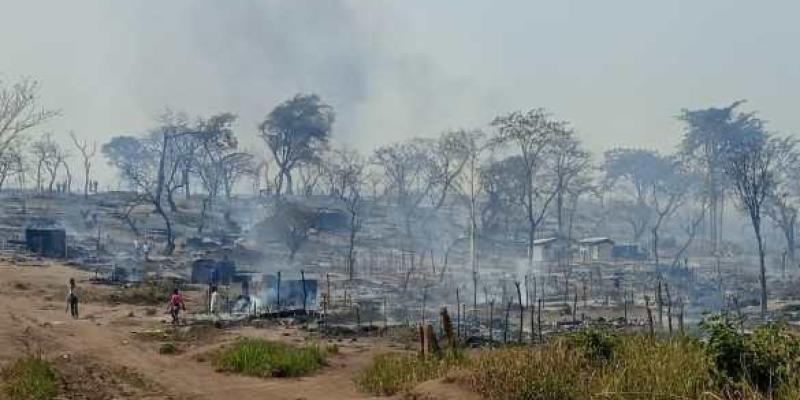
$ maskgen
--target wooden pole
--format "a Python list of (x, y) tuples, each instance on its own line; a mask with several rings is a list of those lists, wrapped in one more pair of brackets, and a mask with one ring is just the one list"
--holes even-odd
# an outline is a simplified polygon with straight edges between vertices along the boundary
[(511, 305), (512, 307), (512, 303), (510, 300), (507, 304), (505, 315), (505, 319), (504, 330), (503, 338), (504, 344), (508, 342), (509, 320)]
[(279, 312), (281, 309), (280, 289), (281, 283), (281, 271), (277, 271), (277, 283), (276, 294), (277, 308)]
[(538, 298), (539, 304), (539, 306), (537, 312), (537, 316), (538, 334), (540, 342), (543, 342), (542, 325), (542, 310), (544, 302), (544, 299), (540, 298), (539, 300)]
[(662, 283), (659, 279), (658, 283), (656, 295), (656, 301), (658, 309), (658, 315), (659, 325), (662, 329), (664, 324), (663, 321), (663, 310), (662, 287)]
[(493, 341), (493, 321), (494, 321), (493, 317), (494, 303), (494, 299), (492, 299), (489, 303), (489, 321), (488, 325), (489, 329), (489, 337), (490, 341)]
[(519, 318), (518, 341), (518, 343), (522, 343), (523, 339), (524, 315), (525, 308), (522, 302), (520, 282), (515, 280), (514, 285), (515, 285), (518, 297), (518, 301), (520, 309)]
[(458, 338), (460, 338), (461, 332), (461, 319), (460, 294), (459, 289), (460, 288), (456, 287), (456, 298), (457, 302), (456, 307), (457, 314), (456, 319), (456, 324), (457, 334)]
[(300, 272), (301, 276), (301, 280), (303, 295), (303, 311), (305, 315), (307, 312), (307, 293), (305, 277), (304, 272), (302, 269)]
[(650, 300), (649, 296), (645, 295), (645, 302), (648, 319), (649, 330), (651, 338), (654, 337), (654, 324), (652, 312), (650, 308)]
[(673, 331), (672, 308), (672, 302), (670, 290), (668, 284), (665, 284), (665, 288), (667, 299), (667, 312), (668, 328), (670, 336), (672, 335)]

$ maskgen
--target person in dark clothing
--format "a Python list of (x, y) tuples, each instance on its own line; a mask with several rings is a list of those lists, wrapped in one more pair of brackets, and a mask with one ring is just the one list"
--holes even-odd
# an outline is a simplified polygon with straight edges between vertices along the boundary
[(69, 287), (67, 299), (67, 312), (75, 319), (79, 318), (78, 307), (78, 302), (77, 289), (76, 284), (74, 278), (71, 278), (69, 282)]

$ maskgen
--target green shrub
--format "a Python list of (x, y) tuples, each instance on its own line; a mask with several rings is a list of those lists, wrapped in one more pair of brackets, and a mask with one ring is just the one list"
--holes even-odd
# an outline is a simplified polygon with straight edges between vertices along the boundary
[(609, 360), (613, 356), (614, 350), (619, 342), (619, 338), (615, 333), (604, 327), (587, 327), (589, 328), (579, 330), (571, 335), (572, 340), (583, 353), (587, 359), (598, 362)]
[(58, 377), (51, 363), (38, 356), (28, 356), (17, 360), (3, 369), (1, 374), (3, 382), (2, 389), (5, 395), (12, 400), (45, 400), (55, 398), (58, 392)]
[(706, 347), (714, 362), (717, 370), (724, 377), (732, 379), (739, 379), (743, 374), (743, 369), (742, 358), (745, 352), (745, 346), (744, 335), (740, 334), (735, 323), (731, 320), (721, 315), (714, 315), (701, 321), (700, 326), (701, 330), (706, 333), (708, 337)]
[(786, 333), (784, 324), (768, 324), (758, 327), (745, 341), (747, 350), (744, 359), (746, 378), (755, 386), (765, 393), (771, 393), (790, 379), (790, 374), (797, 371), (800, 366), (800, 344), (797, 340)]
[(298, 347), (282, 343), (249, 338), (239, 340), (232, 346), (221, 353), (216, 360), (216, 364), (219, 370), (239, 373), (252, 376), (265, 377), (294, 377), (307, 375), (321, 368), (325, 364), (326, 352), (317, 346), (308, 346)]
[(737, 387), (751, 386), (762, 393), (772, 394), (785, 384), (793, 387), (800, 379), (797, 374), (800, 369), (800, 341), (788, 334), (784, 324), (771, 323), (757, 327), (751, 335), (745, 335), (735, 328), (737, 323), (719, 314), (705, 319), (700, 326), (708, 334), (707, 349), (714, 360), (718, 372), (725, 385)]
[(165, 342), (167, 343), (162, 343), (159, 348), (159, 353), (161, 354), (168, 355), (175, 354), (179, 351), (177, 347), (174, 343), (170, 342)]
[(443, 376), (456, 367), (464, 365), (469, 361), (465, 354), (459, 351), (445, 351), (442, 357), (423, 358), (414, 354), (407, 353), (403, 354), (397, 353), (380, 354), (375, 356), (370, 365), (358, 373), (354, 379), (357, 386), (363, 391), (376, 395), (390, 396), (411, 389), (419, 383), (424, 381), (438, 378)]

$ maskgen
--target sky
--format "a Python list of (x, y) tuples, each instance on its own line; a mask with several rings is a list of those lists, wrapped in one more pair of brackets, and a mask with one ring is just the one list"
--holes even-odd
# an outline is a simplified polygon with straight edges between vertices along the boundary
[[(680, 139), (682, 126), (675, 118), (681, 110), (725, 105), (746, 98), (745, 109), (756, 111), (774, 131), (793, 135), (800, 127), (800, 54), (798, 50), (800, 1), (683, 0), (657, 1), (627, 0), (586, 1), (356, 0), (215, 1), (197, 0), (80, 0), (76, 1), (0, 0), (0, 80), (11, 82), (25, 75), (40, 81), (42, 105), (61, 110), (62, 116), (29, 133), (51, 132), (67, 145), (69, 131), (100, 144), (119, 134), (144, 134), (165, 107), (202, 117), (227, 110), (240, 116), (236, 129), (243, 147), (257, 153), (267, 153), (255, 127), (274, 106), (297, 93), (317, 93), (338, 112), (332, 142), (368, 152), (383, 144), (417, 136), (432, 136), (453, 128), (485, 128), (495, 116), (512, 111), (544, 107), (556, 118), (569, 121), (590, 150), (596, 153), (621, 146), (671, 151)], [(102, 181), (114, 180), (112, 169), (99, 170)]]

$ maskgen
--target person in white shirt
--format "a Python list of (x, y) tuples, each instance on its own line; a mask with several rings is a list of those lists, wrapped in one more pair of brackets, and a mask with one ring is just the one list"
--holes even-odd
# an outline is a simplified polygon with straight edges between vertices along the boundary
[(210, 301), (209, 310), (211, 314), (216, 315), (217, 315), (219, 311), (218, 308), (218, 294), (216, 286), (212, 286), (211, 288)]

